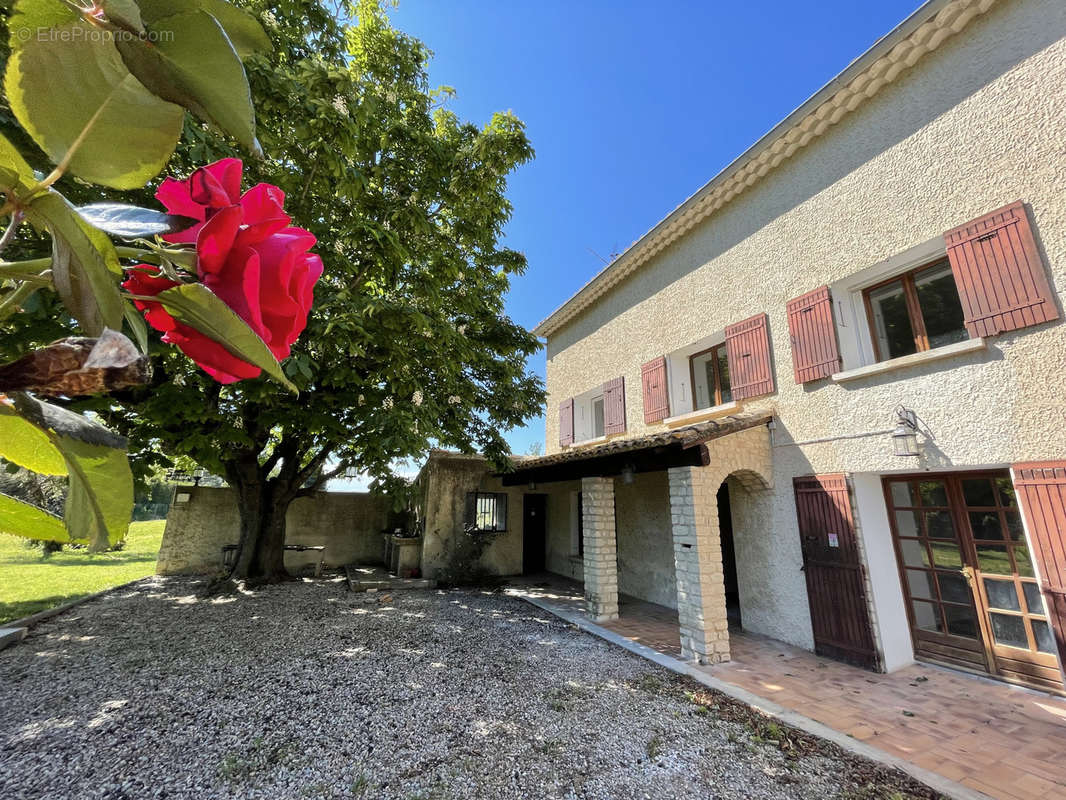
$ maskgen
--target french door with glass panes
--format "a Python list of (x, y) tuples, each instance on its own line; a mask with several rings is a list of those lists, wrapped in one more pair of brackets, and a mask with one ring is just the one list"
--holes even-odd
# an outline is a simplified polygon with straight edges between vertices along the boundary
[(884, 484), (916, 656), (988, 672), (1010, 681), (1062, 691), (1062, 685), (1053, 637), (1027, 546), (1013, 486), (1006, 470), (985, 472), (885, 477)]

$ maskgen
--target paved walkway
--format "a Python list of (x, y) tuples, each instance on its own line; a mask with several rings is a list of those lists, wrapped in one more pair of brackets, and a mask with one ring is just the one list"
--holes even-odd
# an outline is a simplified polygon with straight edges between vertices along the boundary
[[(886, 675), (871, 673), (761, 636), (731, 631), (732, 662), (702, 669), (720, 680), (733, 684), (882, 750), (990, 796), (1004, 800), (1049, 800), (1066, 797), (1066, 699), (937, 666), (917, 664)], [(674, 610), (623, 596), (620, 602), (620, 618), (602, 627), (669, 655), (680, 657), (677, 617)], [(553, 577), (525, 585), (521, 591), (571, 611), (584, 609), (581, 584)]]

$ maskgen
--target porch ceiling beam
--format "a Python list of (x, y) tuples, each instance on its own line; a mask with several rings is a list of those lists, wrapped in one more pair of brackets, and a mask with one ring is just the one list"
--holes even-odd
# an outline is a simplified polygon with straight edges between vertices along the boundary
[(499, 475), (504, 486), (517, 486), (530, 483), (547, 483), (576, 480), (586, 477), (609, 477), (619, 475), (628, 468), (637, 473), (664, 471), (672, 467), (705, 466), (709, 464), (708, 450), (704, 444), (686, 447), (679, 443), (664, 446), (606, 454), (583, 459), (573, 459), (568, 461), (506, 472)]

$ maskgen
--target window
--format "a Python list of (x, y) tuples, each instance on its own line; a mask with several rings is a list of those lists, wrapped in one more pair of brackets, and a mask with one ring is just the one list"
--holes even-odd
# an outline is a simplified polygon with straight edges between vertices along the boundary
[(571, 518), (572, 522), (571, 531), (571, 556), (583, 557), (584, 553), (583, 530), (583, 515), (582, 492), (573, 492), (571, 495)]
[(499, 532), (507, 530), (507, 493), (469, 492), (466, 497), (466, 505), (464, 517), (464, 531), (469, 532)]
[(605, 433), (604, 408), (604, 399), (602, 395), (592, 400), (592, 434), (593, 438), (603, 437)]
[(949, 261), (945, 258), (866, 289), (864, 295), (877, 361), (883, 361), (959, 342), (969, 338), (964, 322), (964, 315), (957, 287)]
[(726, 347), (724, 343), (695, 354), (690, 358), (690, 373), (693, 389), (693, 411), (724, 404), (732, 400), (729, 368)]

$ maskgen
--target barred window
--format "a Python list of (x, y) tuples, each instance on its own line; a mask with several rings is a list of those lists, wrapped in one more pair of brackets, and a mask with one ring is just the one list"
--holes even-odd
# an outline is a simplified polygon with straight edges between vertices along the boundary
[(467, 494), (464, 518), (464, 529), (468, 532), (499, 532), (507, 530), (507, 493), (472, 492)]

